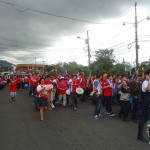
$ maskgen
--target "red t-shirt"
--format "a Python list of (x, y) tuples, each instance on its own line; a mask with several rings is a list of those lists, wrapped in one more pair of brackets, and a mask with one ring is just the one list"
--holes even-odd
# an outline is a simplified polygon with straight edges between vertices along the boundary
[(47, 80), (46, 78), (44, 83), (47, 85), (52, 84), (51, 80), (47, 78)]
[(63, 81), (59, 81), (57, 82), (59, 91), (59, 95), (63, 95), (66, 94), (67, 84), (67, 80), (61, 80)]
[[(112, 89), (113, 88), (109, 87), (105, 89), (104, 88), (103, 91), (103, 95), (106, 96), (112, 96)], [(103, 87), (107, 86), (111, 84), (107, 81), (109, 80), (103, 80), (102, 83), (102, 87), (105, 88)]]
[(16, 92), (17, 88), (16, 87), (17, 82), (16, 84), (16, 80), (10, 80), (10, 85), (9, 83), (10, 86), (9, 91), (12, 92)]
[(75, 93), (76, 93), (76, 89), (79, 85), (79, 80), (77, 79), (72, 79), (72, 92)]
[(17, 83), (20, 84), (21, 82), (21, 78), (19, 77), (17, 77)]
[(24, 83), (26, 83), (30, 80), (29, 79), (26, 75), (24, 78)]
[(40, 77), (38, 76), (35, 77), (36, 83), (39, 83), (40, 79)]
[(29, 81), (30, 86), (35, 86), (36, 84), (36, 79), (33, 77), (31, 77), (30, 76)]
[(84, 77), (80, 77), (79, 79), (79, 83), (80, 87), (84, 89), (85, 87), (85, 82), (86, 82)]

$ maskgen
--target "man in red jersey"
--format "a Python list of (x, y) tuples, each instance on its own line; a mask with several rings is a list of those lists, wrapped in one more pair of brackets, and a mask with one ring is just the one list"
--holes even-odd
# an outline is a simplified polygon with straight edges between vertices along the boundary
[(86, 100), (86, 99), (85, 95), (86, 97), (85, 93), (86, 81), (84, 76), (83, 73), (80, 73), (79, 76), (78, 81), (79, 79), (79, 85), (84, 91), (85, 92), (81, 95), (80, 100), (81, 102), (85, 102)]
[(77, 75), (75, 74), (71, 77), (73, 78), (69, 80), (69, 86), (71, 99), (74, 112), (77, 108), (77, 95), (76, 90), (78, 86), (79, 88), (79, 80), (77, 79)]
[(36, 85), (36, 81), (35, 74), (29, 74), (29, 85), (30, 87), (29, 96), (32, 94), (33, 95)]
[(17, 81), (15, 80), (15, 76), (11, 76), (9, 86), (10, 95), (11, 101), (13, 104), (15, 101), (16, 94), (17, 86)]
[[(103, 97), (106, 104), (106, 114), (107, 114), (112, 117), (116, 116), (115, 115), (112, 110), (112, 99), (113, 91), (112, 87), (113, 89), (112, 77), (110, 74), (109, 78), (108, 75), (109, 74), (104, 73), (106, 74), (103, 74), (102, 89), (103, 87)], [(107, 80), (107, 76), (108, 78)]]
[[(67, 103), (66, 96), (67, 83), (67, 79), (66, 81), (64, 77), (60, 77), (60, 80), (58, 82), (58, 100), (59, 104), (63, 104), (63, 108), (64, 107), (65, 107)], [(63, 99), (63, 103), (62, 102)]]

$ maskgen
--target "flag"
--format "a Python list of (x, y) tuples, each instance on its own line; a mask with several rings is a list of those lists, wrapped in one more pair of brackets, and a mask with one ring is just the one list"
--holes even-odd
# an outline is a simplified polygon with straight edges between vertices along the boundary
[(138, 75), (139, 75), (139, 69), (136, 69), (134, 74), (132, 75), (131, 80), (136, 80)]

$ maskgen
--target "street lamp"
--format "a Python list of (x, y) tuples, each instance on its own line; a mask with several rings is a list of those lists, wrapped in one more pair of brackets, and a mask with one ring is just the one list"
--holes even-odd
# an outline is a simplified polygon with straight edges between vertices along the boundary
[(84, 40), (87, 45), (88, 51), (88, 65), (89, 67), (91, 62), (90, 61), (91, 54), (90, 56), (90, 51), (89, 38), (89, 32), (88, 34), (89, 30), (87, 30), (87, 38), (85, 39), (78, 36), (77, 38), (82, 39)]
[[(87, 30), (87, 38), (85, 39), (78, 36), (77, 38), (82, 39), (84, 40), (87, 45), (88, 55), (88, 68), (89, 66), (90, 67), (91, 62), (90, 59), (91, 57), (90, 50), (89, 37), (89, 30)], [(89, 77), (91, 74), (90, 68), (89, 69)]]

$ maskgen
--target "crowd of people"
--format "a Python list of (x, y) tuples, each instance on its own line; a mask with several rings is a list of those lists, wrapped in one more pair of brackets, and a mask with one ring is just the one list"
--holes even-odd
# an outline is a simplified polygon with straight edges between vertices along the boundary
[[(45, 120), (44, 110), (51, 110), (58, 106), (60, 106), (65, 108), (68, 104), (72, 110), (77, 111), (79, 103), (78, 100), (83, 103), (90, 100), (94, 106), (93, 115), (96, 120), (102, 117), (101, 111), (102, 105), (105, 109), (105, 113), (111, 117), (115, 117), (117, 113), (119, 117), (122, 121), (128, 122), (129, 118), (129, 113), (133, 117), (131, 118), (134, 122), (139, 124), (138, 129), (138, 133), (137, 138), (142, 141), (146, 142), (147, 141), (143, 136), (143, 132), (144, 126), (147, 121), (150, 117), (150, 75), (146, 75), (144, 79), (139, 75), (137, 74), (134, 80), (125, 76), (117, 75), (109, 75), (106, 73), (101, 76), (96, 74), (96, 75), (86, 78), (83, 73), (76, 74), (70, 75), (63, 75), (57, 74), (53, 75), (53, 76), (49, 74), (45, 76), (40, 74), (34, 74), (29, 73), (29, 74), (22, 76), (16, 75), (12, 75), (9, 80), (11, 102), (14, 104), (17, 90), (29, 90), (28, 96), (33, 96), (35, 105), (35, 109), (39, 111), (41, 121)], [(113, 107), (115, 103), (120, 105), (120, 111), (115, 113), (114, 114)]]

